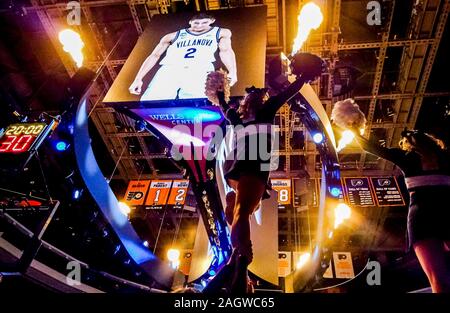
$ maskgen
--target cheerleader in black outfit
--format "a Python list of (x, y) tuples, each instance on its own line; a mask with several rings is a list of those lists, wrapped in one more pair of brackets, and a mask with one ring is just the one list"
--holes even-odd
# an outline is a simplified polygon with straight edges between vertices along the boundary
[[(225, 175), (228, 185), (235, 191), (235, 195), (230, 199), (235, 202), (231, 215), (228, 210), (227, 219), (231, 226), (231, 240), (233, 249), (232, 262), (239, 260), (241, 274), (237, 273), (237, 277), (243, 277), (242, 268), (246, 271), (248, 265), (252, 262), (253, 256), (250, 235), (250, 216), (259, 206), (261, 200), (268, 197), (270, 187), (269, 180), (272, 137), (272, 131), (275, 115), (279, 108), (297, 93), (305, 81), (298, 79), (278, 95), (268, 98), (267, 89), (251, 87), (246, 89), (246, 95), (237, 109), (230, 107), (226, 101), (223, 91), (218, 91), (217, 96), (220, 107), (230, 124), (234, 126), (236, 141), (232, 165), (227, 168)], [(245, 293), (248, 283), (240, 281), (235, 283), (232, 289), (237, 293)], [(229, 196), (226, 202), (230, 202)], [(267, 153), (260, 153), (262, 151)]]
[(407, 222), (408, 249), (413, 248), (424, 271), (428, 278), (434, 293), (443, 292), (450, 292), (450, 270), (449, 265), (446, 261), (446, 254), (450, 241), (450, 206), (449, 202), (450, 188), (450, 155), (441, 141), (428, 134), (417, 131), (403, 131), (401, 141), (399, 142), (400, 148), (384, 148), (358, 135), (358, 131), (355, 130), (356, 138), (363, 149), (375, 155), (390, 161), (401, 169), (405, 177), (406, 185), (410, 195), (410, 201)]

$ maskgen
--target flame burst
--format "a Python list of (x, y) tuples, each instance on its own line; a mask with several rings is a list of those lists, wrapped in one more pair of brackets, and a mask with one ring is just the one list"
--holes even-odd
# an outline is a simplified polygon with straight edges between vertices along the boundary
[(66, 29), (59, 33), (59, 40), (63, 46), (63, 51), (68, 52), (76, 63), (77, 67), (80, 68), (83, 63), (83, 57), (82, 50), (84, 46), (84, 43), (78, 33), (70, 29)]
[(319, 6), (312, 2), (309, 2), (303, 6), (298, 16), (298, 27), (297, 36), (294, 41), (291, 55), (293, 55), (299, 51), (308, 37), (312, 29), (316, 30), (321, 24), (323, 20), (323, 15)]
[(335, 229), (339, 227), (343, 222), (351, 217), (351, 210), (349, 206), (344, 203), (339, 203), (341, 204), (338, 204), (334, 211), (335, 215), (335, 220), (334, 225)]
[[(338, 145), (336, 149), (337, 152), (339, 152), (343, 149), (354, 140), (355, 136), (355, 134), (350, 130), (346, 130), (342, 132), (342, 135), (338, 143)], [(364, 129), (361, 129), (360, 132), (361, 135), (365, 134), (364, 133)]]
[(337, 149), (336, 147), (337, 152), (341, 151), (343, 148), (352, 142), (355, 136), (353, 132), (349, 130), (345, 130), (344, 132), (343, 130), (342, 136), (339, 141), (338, 144)]

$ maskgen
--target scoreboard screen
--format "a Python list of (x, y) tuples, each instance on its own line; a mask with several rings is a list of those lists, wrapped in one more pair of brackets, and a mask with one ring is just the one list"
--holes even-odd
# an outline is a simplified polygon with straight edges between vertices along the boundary
[(31, 150), (37, 141), (38, 138), (43, 134), (45, 130), (47, 125), (44, 123), (18, 123), (16, 124), (12, 124), (7, 127), (3, 133), (0, 138), (0, 153), (10, 153), (17, 154), (27, 152)]

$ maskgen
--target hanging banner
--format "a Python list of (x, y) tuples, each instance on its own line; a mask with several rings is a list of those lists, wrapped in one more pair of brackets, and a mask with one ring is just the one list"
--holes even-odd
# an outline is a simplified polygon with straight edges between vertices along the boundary
[(133, 206), (142, 205), (144, 204), (145, 197), (147, 193), (149, 187), (150, 181), (148, 180), (141, 181), (135, 180), (133, 180), (129, 182), (127, 190), (124, 197), (125, 201), (129, 206)]
[(174, 180), (172, 184), (172, 187), (169, 195), (167, 204), (173, 206), (173, 208), (182, 208), (185, 202), (188, 189), (189, 185), (189, 180)]
[(153, 180), (150, 185), (147, 198), (145, 204), (147, 206), (152, 206), (146, 208), (153, 209), (162, 209), (166, 205), (172, 183), (172, 180)]
[(333, 258), (336, 277), (337, 278), (351, 278), (355, 277), (354, 272), (352, 260), (350, 252), (333, 252)]
[(285, 277), (291, 273), (292, 272), (291, 253), (292, 252), (286, 251), (279, 251), (278, 256), (278, 277)]
[(355, 206), (375, 206), (375, 201), (372, 193), (371, 188), (368, 177), (346, 177), (342, 179), (343, 181), (345, 197), (345, 201), (349, 204)]
[(372, 184), (376, 198), (375, 197), (378, 206), (404, 206), (405, 203), (395, 177), (371, 177), (370, 180)]
[(291, 184), (291, 180), (289, 179), (271, 179), (271, 182), (273, 190), (277, 191), (278, 195), (278, 201), (279, 209), (285, 209), (287, 205), (291, 205), (292, 201), (291, 202), (292, 193)]

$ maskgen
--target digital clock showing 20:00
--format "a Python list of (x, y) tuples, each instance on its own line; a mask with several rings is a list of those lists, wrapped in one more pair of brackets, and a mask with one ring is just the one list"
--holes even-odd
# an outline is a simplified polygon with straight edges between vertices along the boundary
[(20, 123), (16, 124), (12, 124), (8, 126), (3, 134), (0, 139), (0, 153), (20, 153), (29, 151), (37, 139), (42, 133), (46, 127), (46, 123)]

